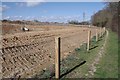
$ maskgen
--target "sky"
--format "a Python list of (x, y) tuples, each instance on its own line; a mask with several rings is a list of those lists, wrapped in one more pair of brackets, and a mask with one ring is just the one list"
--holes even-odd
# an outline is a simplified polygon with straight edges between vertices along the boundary
[(2, 9), (0, 9), (2, 12), (2, 19), (19, 20), (38, 20), (42, 22), (47, 22), (45, 21), (52, 22), (66, 22), (72, 20), (84, 21), (83, 20), (83, 13), (85, 13), (85, 21), (90, 20), (91, 16), (96, 12), (104, 8), (105, 4), (101, 2), (2, 2)]

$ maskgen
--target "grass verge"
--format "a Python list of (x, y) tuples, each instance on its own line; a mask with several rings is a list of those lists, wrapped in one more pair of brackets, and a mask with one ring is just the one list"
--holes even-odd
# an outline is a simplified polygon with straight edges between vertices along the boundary
[(109, 31), (109, 33), (107, 41), (105, 48), (105, 52), (100, 62), (97, 66), (98, 68), (96, 72), (95, 73), (94, 77), (99, 78), (118, 78), (118, 39), (117, 34), (111, 31)]

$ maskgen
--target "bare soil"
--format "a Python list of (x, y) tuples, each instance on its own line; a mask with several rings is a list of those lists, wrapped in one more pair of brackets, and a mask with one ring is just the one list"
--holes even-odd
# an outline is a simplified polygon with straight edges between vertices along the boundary
[(26, 78), (30, 77), (34, 74), (39, 73), (39, 72), (53, 64), (54, 64), (55, 56), (54, 57), (55, 51), (55, 37), (61, 37), (61, 58), (63, 58), (68, 57), (66, 56), (72, 53), (69, 53), (75, 49), (75, 48), (79, 47), (82, 43), (86, 42), (87, 44), (87, 40), (88, 30), (91, 30), (92, 34), (92, 36), (95, 36), (96, 32), (96, 27), (92, 28), (88, 28), (87, 26), (82, 27), (66, 26), (48, 26), (50, 25), (42, 26), (38, 26), (40, 25), (34, 26), (26, 26), (32, 31), (26, 32), (22, 32), (20, 29), (21, 25), (16, 24), (16, 25), (9, 27), (10, 25), (14, 25), (12, 24), (4, 24), (7, 26), (3, 26), (2, 46), (2, 54), (1, 52), (2, 58), (2, 68), (3, 78), (18, 77), (26, 77)]

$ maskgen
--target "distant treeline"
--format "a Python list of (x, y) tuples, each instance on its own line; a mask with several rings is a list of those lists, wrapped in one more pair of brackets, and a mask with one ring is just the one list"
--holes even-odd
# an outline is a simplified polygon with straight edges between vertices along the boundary
[(70, 24), (81, 25), (89, 25), (90, 24), (89, 21), (84, 21), (80, 22), (76, 20), (72, 20), (67, 22)]
[(94, 14), (91, 19), (92, 24), (99, 27), (106, 27), (111, 29), (112, 31), (117, 32), (118, 32), (118, 23), (120, 23), (119, 18), (119, 14), (118, 16), (120, 9), (119, 11), (120, 7), (120, 5), (119, 7), (120, 3), (118, 2), (108, 2), (104, 3), (105, 5), (105, 7), (101, 10)]
[(66, 24), (64, 23), (52, 22), (41, 22), (37, 20), (30, 21), (26, 20), (13, 20), (15, 21), (5, 19), (4, 20), (0, 20), (4, 23), (9, 23), (16, 24), (20, 24), (33, 25), (43, 25), (50, 24), (48, 25), (53, 24)]

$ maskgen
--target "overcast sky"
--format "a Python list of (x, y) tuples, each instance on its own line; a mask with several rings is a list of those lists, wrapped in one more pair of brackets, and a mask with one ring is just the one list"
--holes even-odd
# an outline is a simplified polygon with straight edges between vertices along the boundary
[(82, 21), (83, 19), (83, 12), (85, 12), (85, 20), (90, 20), (90, 19), (93, 14), (94, 13), (102, 9), (103, 7), (104, 9), (105, 4), (101, 2), (3, 2), (2, 5), (2, 9), (0, 9), (2, 12), (2, 19), (20, 20), (34, 20), (36, 19), (40, 21), (58, 22), (67, 22), (69, 20), (75, 20)]

